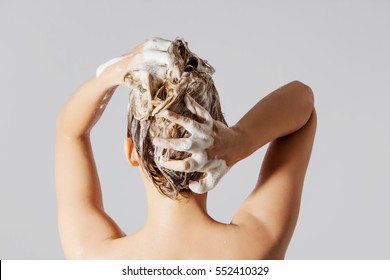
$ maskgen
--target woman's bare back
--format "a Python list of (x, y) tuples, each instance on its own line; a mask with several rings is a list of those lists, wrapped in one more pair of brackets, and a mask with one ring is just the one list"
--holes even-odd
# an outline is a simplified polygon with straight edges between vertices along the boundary
[[(126, 237), (122, 230), (104, 210), (101, 188), (90, 140), (90, 131), (97, 122), (118, 85), (123, 84), (124, 71), (131, 66), (135, 69), (142, 63), (170, 66), (167, 62), (170, 58), (165, 50), (169, 45), (169, 41), (162, 41), (161, 44), (142, 44), (81, 86), (62, 109), (57, 120), (56, 157), (56, 179), (59, 228), (63, 248), (66, 258), (141, 259), (274, 259), (283, 258), (293, 233), (298, 217), (303, 184), (312, 149), (316, 127), (316, 117), (313, 94), (309, 87), (297, 81), (285, 85), (271, 93), (262, 99), (232, 127), (228, 127), (221, 122), (215, 121), (210, 134), (213, 138), (213, 146), (207, 150), (207, 158), (224, 160), (229, 167), (242, 160), (266, 144), (270, 143), (259, 174), (259, 179), (252, 192), (244, 202), (228, 225), (216, 222), (208, 216), (206, 208), (206, 198), (193, 193), (193, 197), (187, 205), (161, 195), (154, 186), (145, 188), (148, 194), (148, 222), (141, 231)], [(181, 123), (188, 122), (193, 126), (200, 126), (195, 120), (182, 118)], [(157, 55), (150, 56), (150, 51)], [(132, 150), (130, 143), (127, 150)], [(144, 54), (146, 46), (150, 46)], [(213, 175), (212, 169), (208, 175)]]
[(183, 229), (179, 227), (162, 231), (157, 231), (145, 228), (136, 233), (110, 242), (105, 249), (107, 258), (112, 259), (281, 259), (285, 256), (279, 252), (274, 252), (266, 238), (260, 239), (241, 227), (233, 224), (224, 224), (209, 220), (203, 224), (198, 223), (192, 227)]

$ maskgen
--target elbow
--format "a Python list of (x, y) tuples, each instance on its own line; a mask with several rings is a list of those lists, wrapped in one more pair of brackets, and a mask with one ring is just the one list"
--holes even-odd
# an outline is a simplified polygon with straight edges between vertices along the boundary
[(304, 101), (305, 104), (310, 105), (311, 108), (315, 107), (314, 106), (314, 95), (313, 91), (310, 86), (307, 85), (300, 81), (296, 80), (295, 80), (290, 83), (297, 89), (297, 91), (301, 97)]
[(302, 112), (306, 112), (306, 114), (309, 118), (314, 109), (314, 95), (313, 91), (310, 86), (299, 81), (296, 80), (290, 83), (294, 86), (295, 90), (296, 89), (295, 93), (299, 95), (299, 99), (301, 100), (302, 108)]
[(298, 105), (297, 109), (298, 109), (297, 115), (299, 116), (297, 120), (298, 126), (300, 127), (305, 124), (306, 124), (315, 110), (314, 103), (314, 95), (313, 91), (310, 86), (307, 85), (299, 81), (293, 81), (291, 83), (294, 89), (294, 93), (296, 94), (296, 100), (297, 100), (299, 105)]

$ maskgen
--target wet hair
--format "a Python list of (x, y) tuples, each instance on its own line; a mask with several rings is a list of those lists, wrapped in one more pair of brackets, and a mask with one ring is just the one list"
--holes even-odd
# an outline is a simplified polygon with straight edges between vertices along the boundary
[(185, 105), (184, 96), (188, 95), (209, 112), (213, 119), (226, 123), (221, 110), (219, 96), (211, 76), (216, 71), (207, 61), (200, 58), (189, 50), (187, 42), (180, 38), (176, 38), (169, 46), (168, 52), (172, 60), (172, 67), (176, 69), (178, 75), (173, 75), (171, 69), (164, 75), (158, 73), (162, 69), (145, 69), (148, 71), (131, 71), (125, 77), (125, 83), (131, 88), (128, 113), (128, 123), (127, 136), (131, 137), (139, 157), (139, 162), (161, 194), (173, 199), (177, 199), (179, 195), (186, 197), (190, 194), (189, 181), (198, 181), (204, 174), (199, 172), (179, 172), (164, 168), (159, 165), (159, 158), (177, 160), (188, 158), (190, 153), (155, 147), (152, 141), (155, 137), (168, 138), (187, 138), (190, 134), (184, 128), (159, 116), (161, 112), (167, 109), (183, 116), (199, 121), (196, 115), (192, 114)]

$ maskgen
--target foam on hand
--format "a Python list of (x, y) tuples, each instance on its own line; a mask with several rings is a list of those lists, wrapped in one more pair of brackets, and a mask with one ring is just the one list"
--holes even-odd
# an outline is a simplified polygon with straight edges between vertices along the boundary
[(117, 57), (110, 60), (102, 64), (97, 68), (96, 73), (96, 77), (98, 77), (103, 73), (106, 68), (119, 61), (123, 59), (124, 58), (122, 55), (121, 57)]
[[(153, 154), (153, 163), (149, 158), (145, 159), (145, 166), (150, 165), (150, 170), (157, 168), (162, 173), (158, 180), (151, 178), (156, 185), (163, 193), (173, 197), (183, 189), (190, 189), (196, 193), (203, 193), (213, 189), (230, 168), (226, 164), (225, 160), (216, 158), (208, 158), (207, 152), (214, 144), (212, 133), (214, 121), (209, 112), (198, 104), (190, 97), (193, 92), (199, 92), (212, 93), (214, 89), (211, 76), (215, 71), (213, 67), (190, 51), (185, 41), (177, 38), (172, 44), (168, 41), (159, 39), (152, 39), (144, 43), (143, 50), (133, 56), (130, 64), (124, 70), (125, 74), (123, 80), (125, 85), (131, 89), (130, 95), (129, 110), (131, 129), (137, 131), (137, 139), (140, 143), (137, 152), (142, 155), (145, 153), (144, 149)], [(169, 109), (182, 102), (184, 97), (187, 109), (204, 121), (200, 123), (169, 111)], [(189, 138), (171, 138), (168, 127), (173, 127), (177, 123), (190, 133)], [(191, 153), (189, 157), (179, 160), (171, 160), (172, 151)], [(144, 140), (152, 130), (153, 145), (146, 144)], [(195, 172), (204, 173), (203, 177), (199, 178), (199, 174), (187, 175)], [(186, 176), (193, 176), (193, 181)], [(153, 129), (149, 126), (153, 122)], [(154, 151), (149, 150), (152, 146)]]
[(162, 167), (173, 170), (183, 172), (204, 172), (206, 175), (198, 181), (190, 181), (189, 188), (196, 193), (204, 193), (213, 189), (218, 183), (221, 178), (227, 173), (230, 168), (223, 159), (213, 158), (209, 159), (206, 150), (213, 146), (214, 140), (212, 136), (213, 124), (214, 121), (208, 112), (198, 104), (190, 97), (186, 95), (185, 100), (187, 108), (193, 113), (205, 120), (202, 124), (194, 120), (186, 118), (173, 112), (163, 111), (159, 116), (164, 118), (183, 127), (192, 134), (187, 138), (172, 139), (156, 138), (153, 141), (155, 146), (166, 149), (171, 149), (191, 153), (191, 156), (182, 160), (165, 160), (162, 158), (157, 158), (158, 164)]

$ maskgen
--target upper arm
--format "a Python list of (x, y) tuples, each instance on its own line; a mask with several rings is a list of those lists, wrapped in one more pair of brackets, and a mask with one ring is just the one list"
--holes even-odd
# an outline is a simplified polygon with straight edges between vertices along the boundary
[[(263, 162), (256, 187), (237, 212), (233, 222), (255, 231), (260, 229), (265, 231), (269, 241), (275, 245), (283, 256), (293, 233), (297, 221), (300, 205), (301, 197), (305, 174), (309, 161), (313, 144), (316, 127), (316, 113), (314, 109), (311, 116), (306, 124), (300, 129), (293, 133), (275, 140), (270, 144)], [(260, 235), (264, 238), (264, 232)]]
[(101, 246), (108, 240), (123, 236), (122, 232), (112, 219), (106, 214), (103, 208), (102, 196), (100, 186), (91, 146), (90, 141), (88, 136), (75, 138), (69, 137), (57, 132), (56, 155), (56, 168), (55, 166), (57, 192), (59, 228), (61, 240), (64, 252), (67, 258), (78, 258), (88, 257)]

